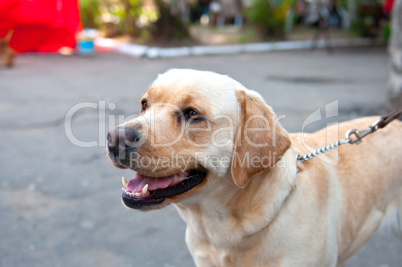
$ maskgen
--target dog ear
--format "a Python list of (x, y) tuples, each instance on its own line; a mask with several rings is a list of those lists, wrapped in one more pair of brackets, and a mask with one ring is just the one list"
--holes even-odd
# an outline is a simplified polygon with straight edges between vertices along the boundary
[(243, 189), (252, 176), (262, 171), (273, 167), (281, 158), (285, 152), (290, 146), (290, 140), (286, 131), (281, 126), (277, 120), (272, 110), (257, 93), (252, 91), (248, 92), (239, 89), (236, 93), (241, 109), (240, 121), (235, 139), (234, 150), (232, 158), (231, 170), (234, 181), (237, 186)]

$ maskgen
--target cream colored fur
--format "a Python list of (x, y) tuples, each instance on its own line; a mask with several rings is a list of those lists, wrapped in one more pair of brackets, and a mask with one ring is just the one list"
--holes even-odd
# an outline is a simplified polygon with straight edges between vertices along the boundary
[[(279, 140), (270, 150), (251, 149), (246, 146), (239, 146), (239, 135), (222, 132), (220, 138), (228, 141), (225, 146), (210, 145), (200, 148), (185, 142), (171, 148), (189, 155), (193, 152), (201, 152), (207, 155), (231, 156), (235, 152), (250, 152), (264, 154), (277, 151), (279, 156), (274, 165), (265, 169), (249, 170), (227, 166), (217, 167), (198, 158), (193, 159), (209, 171), (205, 182), (181, 196), (167, 200), (160, 208), (173, 202), (187, 225), (186, 241), (197, 266), (246, 266), (319, 267), (340, 265), (367, 243), (382, 222), (386, 213), (402, 222), (402, 123), (397, 121), (369, 136), (359, 145), (346, 144), (337, 149), (303, 163), (296, 161), (296, 156), (311, 152), (306, 145), (318, 148), (343, 138), (345, 132), (351, 128), (362, 129), (376, 121), (379, 117), (368, 117), (342, 123), (337, 127), (333, 126), (318, 132), (304, 135), (304, 143), (300, 133), (288, 135), (274, 119), (274, 113), (256, 92), (249, 90), (231, 78), (213, 73), (190, 70), (170, 70), (155, 81), (147, 95), (152, 110), (152, 101), (176, 104), (189, 95), (195, 98), (189, 104), (204, 107), (213, 130), (230, 126), (235, 134), (242, 129), (242, 115), (258, 113), (272, 115), (270, 122), (276, 126), (255, 139)], [(170, 133), (160, 128), (162, 123), (174, 129), (170, 123), (172, 114), (167, 109), (158, 108), (156, 117), (152, 118), (146, 113), (141, 117), (154, 122), (155, 127), (143, 130), (163, 136)], [(220, 119), (215, 119), (218, 114), (233, 119), (233, 126)], [(159, 154), (169, 153), (169, 149), (157, 150)], [(243, 173), (254, 173), (246, 178)], [(334, 140), (327, 140), (327, 136), (333, 136)], [(127, 123), (135, 124), (137, 119)]]

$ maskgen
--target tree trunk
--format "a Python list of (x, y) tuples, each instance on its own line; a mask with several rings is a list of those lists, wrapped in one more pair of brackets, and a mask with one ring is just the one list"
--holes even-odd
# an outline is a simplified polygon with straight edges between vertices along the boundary
[(392, 110), (402, 105), (402, 0), (396, 0), (393, 7), (392, 14), (392, 35), (389, 47), (390, 59), (391, 66), (388, 84), (388, 95), (389, 105), (386, 109)]

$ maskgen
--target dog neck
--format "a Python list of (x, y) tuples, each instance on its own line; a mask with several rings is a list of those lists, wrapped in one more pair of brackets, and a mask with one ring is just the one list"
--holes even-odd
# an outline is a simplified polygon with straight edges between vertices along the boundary
[(295, 154), (292, 149), (288, 150), (276, 166), (254, 176), (245, 188), (239, 188), (234, 184), (230, 174), (223, 177), (208, 177), (215, 180), (204, 190), (200, 190), (197, 195), (179, 203), (176, 206), (180, 214), (187, 224), (188, 228), (187, 230), (198, 237), (218, 247), (233, 247), (244, 241), (244, 238), (249, 237), (268, 227), (278, 214), (282, 206), (291, 192), (296, 180), (296, 169)]

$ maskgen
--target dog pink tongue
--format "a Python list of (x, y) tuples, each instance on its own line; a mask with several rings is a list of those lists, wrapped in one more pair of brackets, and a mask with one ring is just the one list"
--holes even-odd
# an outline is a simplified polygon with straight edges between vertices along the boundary
[(147, 183), (148, 185), (148, 190), (153, 191), (153, 190), (162, 189), (166, 188), (170, 186), (174, 186), (178, 184), (187, 178), (189, 173), (187, 172), (169, 176), (156, 178), (143, 175), (136, 172), (133, 179), (129, 180), (125, 188), (128, 191), (135, 192), (133, 193), (140, 192)]

